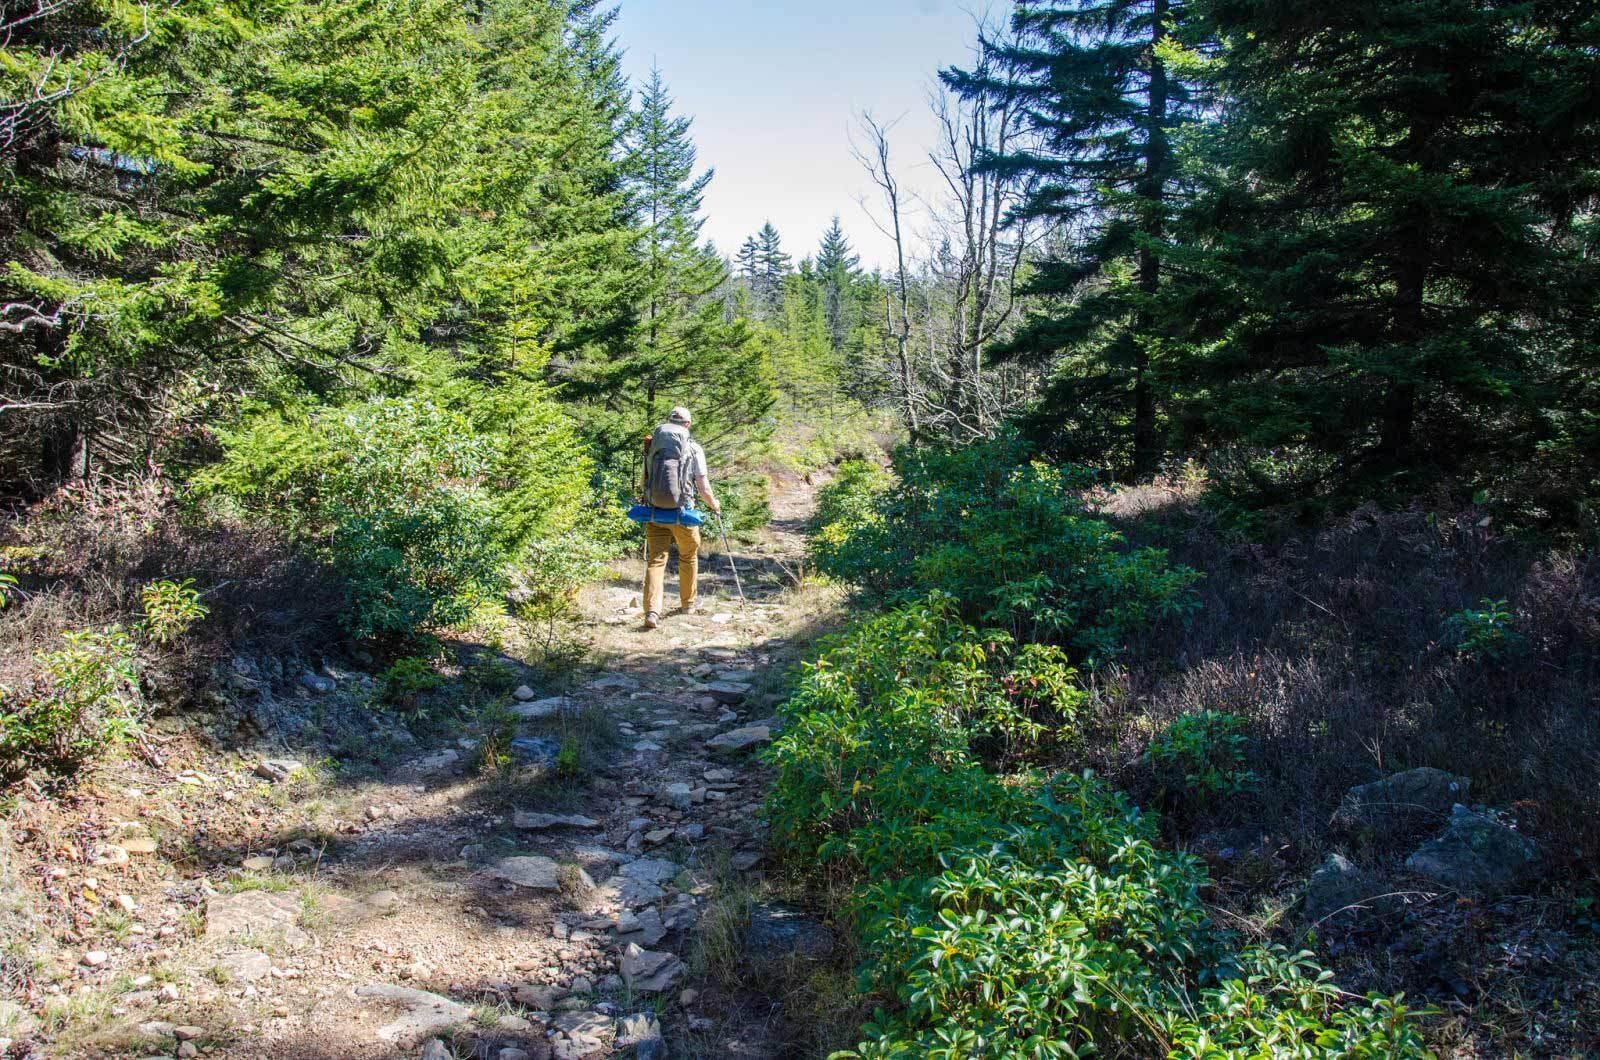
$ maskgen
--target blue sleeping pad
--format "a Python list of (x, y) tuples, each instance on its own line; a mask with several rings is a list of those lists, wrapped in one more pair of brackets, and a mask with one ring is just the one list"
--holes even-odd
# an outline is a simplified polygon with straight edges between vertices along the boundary
[(628, 518), (639, 523), (671, 526), (678, 525), (689, 527), (698, 527), (704, 524), (705, 516), (695, 509), (689, 508), (676, 509), (672, 508), (658, 508), (641, 504), (631, 508), (628, 513)]

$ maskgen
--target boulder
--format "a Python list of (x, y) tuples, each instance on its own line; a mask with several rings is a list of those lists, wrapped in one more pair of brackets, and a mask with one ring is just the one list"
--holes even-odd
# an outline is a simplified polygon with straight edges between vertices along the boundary
[(1430, 767), (1422, 767), (1395, 774), (1385, 779), (1354, 787), (1347, 792), (1332, 819), (1333, 826), (1347, 832), (1370, 830), (1381, 843), (1407, 831), (1433, 825), (1448, 818), (1452, 806), (1465, 800), (1470, 784), (1470, 780)]
[(1540, 852), (1537, 844), (1501, 822), (1491, 814), (1474, 812), (1458, 804), (1453, 810), (1448, 826), (1411, 855), (1405, 863), (1408, 870), (1431, 880), (1446, 888), (1468, 895), (1491, 896), (1512, 891), (1531, 881), (1539, 868)]
[(1362, 870), (1341, 854), (1332, 852), (1307, 882), (1303, 896), (1306, 918), (1314, 924), (1326, 923), (1348, 926), (1369, 915), (1386, 912), (1390, 907), (1392, 899), (1386, 897), (1390, 888), (1381, 880)]
[(551, 767), (556, 763), (560, 752), (560, 745), (553, 739), (535, 736), (523, 736), (512, 740), (510, 746), (512, 753), (523, 762), (534, 766)]
[(338, 684), (331, 678), (306, 671), (300, 678), (301, 685), (308, 690), (316, 694), (325, 694), (333, 692)]
[(271, 974), (273, 963), (271, 957), (258, 950), (239, 950), (223, 954), (217, 961), (217, 967), (232, 980), (244, 982), (255, 982)]

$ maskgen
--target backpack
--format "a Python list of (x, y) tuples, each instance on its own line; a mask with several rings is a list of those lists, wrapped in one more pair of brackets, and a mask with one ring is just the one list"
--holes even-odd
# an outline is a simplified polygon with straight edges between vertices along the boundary
[(689, 433), (686, 428), (673, 424), (662, 424), (653, 434), (648, 452), (646, 467), (646, 501), (654, 507), (676, 509), (689, 505), (693, 498), (692, 485), (689, 481)]

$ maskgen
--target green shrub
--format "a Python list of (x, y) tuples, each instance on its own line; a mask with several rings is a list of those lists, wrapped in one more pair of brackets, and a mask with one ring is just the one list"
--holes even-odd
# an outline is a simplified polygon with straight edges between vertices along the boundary
[(1157, 846), (1155, 822), (1093, 776), (994, 773), (978, 751), (999, 741), (1025, 746), (1072, 722), (1083, 698), (1061, 656), (1018, 651), (1004, 634), (982, 634), (962, 623), (953, 600), (939, 595), (865, 621), (836, 641), (809, 669), (788, 705), (785, 732), (768, 755), (780, 773), (768, 806), (775, 840), (796, 859), (854, 884), (846, 911), (860, 937), (862, 989), (893, 1000), (864, 1027), (865, 1039), (850, 1056), (878, 1058), (1071, 1057), (1098, 1049), (1146, 1056), (1172, 1049), (1205, 1056), (1336, 1055), (1398, 1057), (1423, 1055), (1415, 1028), (1398, 1005), (1381, 999), (1352, 1003), (1308, 959), (1265, 947), (1234, 951), (1229, 936), (1212, 925), (1198, 894), (1207, 877), (1196, 859)]
[(463, 677), (482, 692), (492, 695), (504, 695), (514, 690), (520, 682), (520, 672), (517, 666), (506, 660), (485, 653), (472, 660), (466, 668)]
[(1525, 643), (1521, 635), (1513, 626), (1514, 617), (1505, 600), (1493, 600), (1484, 598), (1477, 609), (1462, 609), (1448, 616), (1445, 623), (1445, 636), (1448, 642), (1453, 643), (1459, 656), (1470, 661), (1498, 661), (1520, 649)]
[(547, 597), (559, 597), (587, 579), (613, 554), (621, 533), (617, 518), (603, 516), (591, 501), (592, 464), (554, 402), (541, 393), (515, 392), (474, 401), (461, 410), (420, 398), (378, 398), (343, 407), (254, 412), (224, 434), (226, 457), (196, 478), (203, 495), (272, 521), (314, 543), (351, 589), (345, 625), (357, 637), (395, 640), (463, 623), (510, 584), (512, 574)]
[(893, 601), (937, 589), (954, 597), (968, 621), (1004, 627), (1020, 639), (1067, 644), (1092, 664), (1119, 653), (1131, 633), (1161, 618), (1185, 613), (1195, 605), (1189, 588), (1199, 576), (1191, 569), (1171, 567), (1159, 549), (1127, 549), (1120, 534), (1087, 512), (1080, 492), (1089, 480), (1082, 473), (1027, 460), (1027, 450), (1016, 440), (1002, 439), (961, 448), (902, 450), (896, 461), (899, 485), (882, 493), (860, 472), (828, 500), (839, 516), (813, 539), (812, 554), (822, 573), (856, 584), (877, 597)]
[(196, 622), (204, 618), (210, 612), (200, 601), (200, 594), (193, 586), (192, 578), (179, 583), (168, 580), (160, 580), (146, 585), (140, 594), (145, 615), (144, 631), (149, 640), (158, 645), (166, 646), (175, 642)]
[[(717, 486), (718, 499), (723, 508), (722, 520), (730, 537), (750, 539), (772, 520), (769, 500), (770, 482), (766, 475), (742, 475), (726, 480)], [(709, 537), (717, 534), (714, 523), (703, 532)]]
[(117, 626), (101, 630), (67, 633), (64, 647), (34, 656), (39, 675), (30, 687), (20, 691), (0, 688), (0, 775), (9, 776), (35, 769), (68, 774), (91, 757), (120, 745), (137, 730), (142, 705), (137, 678), (134, 641)]
[(1248, 722), (1235, 715), (1207, 710), (1178, 717), (1152, 741), (1146, 751), (1146, 759), (1152, 766), (1164, 796), (1170, 798), (1182, 797), (1192, 804), (1204, 806), (1254, 790), (1260, 780), (1255, 773), (1244, 768), (1248, 746)]
[(893, 483), (893, 477), (879, 465), (861, 460), (852, 460), (841, 464), (833, 481), (819, 491), (811, 524), (813, 534), (847, 534), (851, 528), (870, 517), (875, 503)]
[(445, 681), (429, 659), (413, 656), (396, 659), (379, 678), (380, 694), (384, 702), (404, 710), (414, 709), (420, 696), (438, 689)]

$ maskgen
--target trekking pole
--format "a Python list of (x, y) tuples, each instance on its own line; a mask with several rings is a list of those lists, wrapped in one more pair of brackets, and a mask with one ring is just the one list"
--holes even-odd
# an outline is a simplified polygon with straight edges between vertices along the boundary
[(716, 515), (719, 530), (735, 581), (738, 593), (742, 606), (747, 606), (747, 601), (743, 593), (740, 578), (726, 532), (725, 523), (719, 511)]

